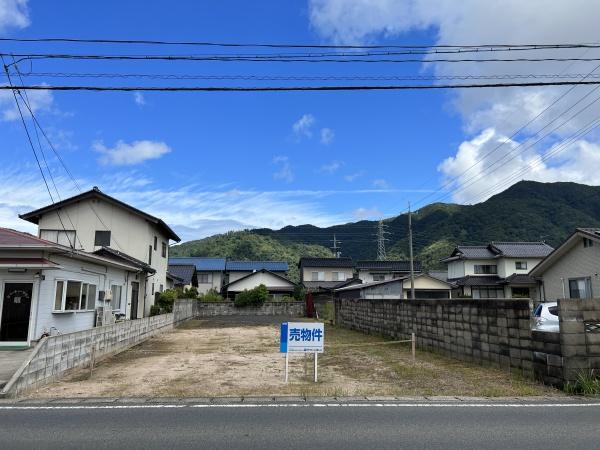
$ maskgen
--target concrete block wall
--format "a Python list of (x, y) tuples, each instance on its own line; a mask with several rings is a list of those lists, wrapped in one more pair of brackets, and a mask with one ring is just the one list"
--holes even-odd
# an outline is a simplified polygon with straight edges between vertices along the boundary
[(221, 316), (228, 316), (232, 315), (241, 316), (263, 315), (270, 316), (279, 316), (300, 317), (305, 315), (305, 304), (303, 301), (283, 302), (266, 302), (260, 307), (245, 307), (239, 308), (234, 306), (233, 302), (229, 301), (225, 302), (196, 302), (197, 311), (196, 316), (200, 318), (204, 317)]
[(600, 375), (600, 299), (559, 299), (560, 342), (563, 360), (563, 377), (565, 381), (574, 381), (579, 373), (593, 370)]
[(16, 396), (28, 390), (36, 388), (49, 383), (62, 377), (72, 370), (90, 366), (92, 359), (96, 361), (118, 353), (159, 333), (171, 329), (179, 323), (194, 317), (196, 312), (196, 300), (177, 300), (171, 313), (135, 320), (121, 322), (101, 327), (97, 327), (82, 331), (48, 337), (41, 340), (37, 345), (27, 361), (7, 384), (1, 392), (2, 396)]
[(529, 300), (513, 299), (490, 299), (484, 300), (462, 299), (400, 300), (362, 299), (335, 299), (335, 320), (338, 325), (372, 334), (379, 334), (401, 339), (409, 338), (411, 332), (416, 333), (417, 345), (422, 348), (434, 350), (459, 359), (485, 363), (512, 370), (516, 369), (528, 376), (533, 376), (532, 343), (530, 324), (531, 311)]
[(546, 384), (562, 387), (564, 383), (563, 372), (563, 360), (560, 339), (560, 333), (552, 332), (532, 331), (532, 345), (534, 373), (536, 378)]

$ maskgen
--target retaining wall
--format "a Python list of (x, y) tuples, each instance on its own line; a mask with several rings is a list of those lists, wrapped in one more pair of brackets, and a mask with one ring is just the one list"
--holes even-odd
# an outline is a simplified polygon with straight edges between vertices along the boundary
[(532, 336), (530, 326), (530, 307), (529, 300), (513, 299), (489, 299), (485, 300), (461, 299), (422, 299), (401, 301), (388, 299), (335, 299), (335, 320), (338, 325), (372, 334), (381, 334), (400, 339), (408, 339), (412, 332), (416, 333), (417, 345), (422, 348), (434, 350), (460, 359), (492, 364), (499, 367), (520, 370), (524, 375), (533, 376), (532, 350)]
[(234, 306), (233, 302), (228, 301), (226, 302), (197, 302), (197, 317), (228, 316), (236, 315), (237, 316), (251, 316), (255, 315), (274, 316), (280, 316), (299, 317), (305, 315), (305, 304), (303, 301), (283, 302), (266, 302), (260, 307), (243, 307), (239, 308)]
[(16, 396), (27, 390), (36, 388), (65, 376), (71, 370), (90, 366), (92, 362), (120, 352), (147, 339), (152, 336), (172, 328), (181, 322), (193, 318), (196, 313), (196, 300), (177, 300), (174, 305), (172, 313), (117, 323), (78, 332), (53, 336), (42, 339), (36, 346), (28, 359), (0, 392), (1, 396), (11, 395)]

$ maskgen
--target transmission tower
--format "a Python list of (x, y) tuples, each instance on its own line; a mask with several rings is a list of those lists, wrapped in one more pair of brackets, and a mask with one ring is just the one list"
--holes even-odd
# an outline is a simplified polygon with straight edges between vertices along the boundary
[(333, 252), (333, 256), (338, 259), (341, 255), (340, 247), (339, 244), (341, 244), (341, 241), (337, 240), (335, 233), (332, 242), (333, 242), (333, 246), (331, 248)]
[(387, 230), (387, 225), (384, 224), (383, 220), (379, 220), (377, 227), (377, 260), (387, 260), (385, 245), (385, 241), (387, 241), (386, 235), (390, 233)]

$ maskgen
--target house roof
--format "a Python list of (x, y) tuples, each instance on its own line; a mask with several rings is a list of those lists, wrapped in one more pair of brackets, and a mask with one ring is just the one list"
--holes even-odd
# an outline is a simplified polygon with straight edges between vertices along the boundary
[(548, 267), (552, 266), (555, 262), (576, 245), (580, 238), (584, 237), (595, 240), (596, 242), (600, 242), (600, 228), (576, 228), (576, 230), (563, 242), (529, 272), (529, 276), (537, 277), (542, 275)]
[(127, 264), (133, 265), (143, 271), (149, 273), (153, 274), (157, 271), (146, 263), (127, 254), (109, 247), (103, 247), (93, 252), (93, 254), (113, 260), (124, 262)]
[[(387, 271), (406, 272), (410, 272), (410, 261), (394, 260), (358, 260), (356, 263), (356, 270), (376, 270)], [(414, 261), (414, 271), (419, 272), (421, 271), (421, 263), (418, 261)]]
[(447, 282), (448, 280), (448, 271), (429, 271), (428, 273), (430, 276), (439, 280)]
[(500, 277), (496, 276), (469, 276), (471, 275), (457, 279), (453, 279), (452, 282), (459, 286), (491, 286), (500, 284), (504, 279)]
[(289, 268), (287, 261), (232, 261), (228, 260), (226, 263), (226, 271), (258, 271), (265, 270), (273, 272), (287, 272)]
[(183, 283), (183, 279), (179, 277), (168, 271), (166, 273), (166, 278), (169, 279), (170, 279), (176, 282)]
[(543, 258), (552, 252), (554, 248), (543, 242), (493, 242), (489, 245), (498, 251), (503, 257)]
[(283, 276), (278, 273), (273, 272), (266, 269), (262, 269), (255, 272), (253, 272), (242, 277), (225, 285), (225, 288), (233, 291), (232, 286), (238, 283), (243, 280), (256, 276), (262, 273), (266, 273), (271, 275), (288, 283), (289, 285), (288, 287), (284, 287), (280, 286), (270, 288), (269, 286), (266, 287), (270, 290), (289, 291), (293, 291), (296, 285), (294, 282)]
[(124, 208), (154, 224), (165, 233), (168, 238), (177, 242), (181, 240), (177, 234), (161, 219), (151, 215), (104, 193), (99, 188), (95, 187), (90, 190), (77, 195), (38, 209), (24, 214), (19, 215), (19, 217), (37, 225), (41, 216), (49, 212), (74, 203), (93, 198), (100, 199)]
[(187, 265), (191, 264), (195, 265), (197, 271), (224, 271), (226, 266), (226, 258), (210, 257), (170, 257), (168, 263), (170, 265)]
[[(380, 285), (384, 285), (399, 282), (402, 284), (407, 280), (411, 280), (409, 276), (405, 277), (387, 280), (370, 282), (366, 283), (358, 284), (350, 286), (342, 287), (335, 289), (335, 291), (344, 291), (357, 290), (371, 287)], [(450, 287), (454, 287), (454, 284), (447, 281), (436, 278), (428, 274), (422, 273), (423, 274), (416, 275), (415, 278), (424, 277), (430, 278), (447, 285)]]
[(192, 264), (185, 265), (181, 264), (182, 265), (168, 265), (168, 272), (179, 278), (185, 285), (193, 284), (192, 283), (193, 276), (196, 270), (195, 266)]
[(60, 265), (47, 259), (43, 258), (0, 258), (0, 268), (19, 268), (42, 269), (58, 269), (62, 267)]
[(513, 274), (503, 280), (501, 284), (516, 285), (536, 285), (537, 281), (532, 277), (526, 274)]
[(351, 257), (347, 257), (331, 258), (309, 257), (301, 257), (299, 263), (299, 267), (322, 267), (345, 268), (354, 268), (354, 263)]
[(308, 289), (313, 290), (323, 290), (328, 291), (338, 287), (345, 286), (346, 281), (303, 281), (303, 285)]
[[(0, 228), (0, 248), (19, 248), (23, 247), (36, 248), (51, 248), (59, 246), (59, 244), (39, 238), (28, 233), (18, 231), (6, 228)], [(68, 247), (64, 247), (65, 249), (69, 249)]]

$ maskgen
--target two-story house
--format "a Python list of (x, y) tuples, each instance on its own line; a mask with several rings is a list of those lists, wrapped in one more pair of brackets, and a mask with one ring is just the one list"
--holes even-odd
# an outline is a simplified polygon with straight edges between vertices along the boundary
[[(215, 257), (171, 257), (169, 260), (169, 270), (177, 275), (184, 275), (185, 282), (184, 287), (197, 287), (199, 293), (203, 294), (211, 290), (213, 290), (220, 293), (225, 281), (225, 273), (226, 259)], [(190, 270), (193, 266), (196, 270)]]
[(38, 225), (38, 236), (43, 239), (119, 261), (125, 261), (138, 267), (138, 274), (120, 289), (111, 295), (129, 299), (120, 311), (130, 318), (149, 316), (150, 308), (154, 303), (155, 294), (165, 289), (167, 285), (167, 272), (169, 241), (179, 242), (180, 238), (164, 221), (106, 194), (95, 187), (88, 191), (45, 207), (20, 215), (22, 219)]
[(530, 275), (538, 281), (538, 296), (535, 300), (543, 302), (567, 298), (598, 298), (600, 294), (600, 228), (577, 228), (575, 232), (570, 236), (531, 271)]
[[(356, 270), (357, 276), (363, 283), (367, 283), (379, 281), (386, 281), (405, 277), (410, 274), (410, 261), (394, 260), (358, 260), (356, 263)], [(421, 273), (421, 263), (417, 261), (413, 261), (413, 271), (417, 274)]]
[(355, 265), (351, 257), (330, 258), (310, 257), (302, 257), (299, 261), (300, 280), (306, 289), (314, 293), (320, 291), (329, 291), (335, 288), (340, 287), (348, 281), (354, 279), (354, 269)]
[(230, 284), (255, 272), (265, 270), (280, 276), (286, 277), (289, 269), (287, 261), (249, 261), (227, 260), (226, 263), (226, 284)]
[(529, 271), (538, 264), (552, 251), (552, 247), (543, 242), (492, 242), (488, 245), (472, 246), (458, 245), (450, 256), (441, 261), (447, 263), (448, 280), (458, 286), (460, 296), (465, 296), (477, 299), (490, 298), (530, 298), (535, 296), (536, 281), (528, 275)]

